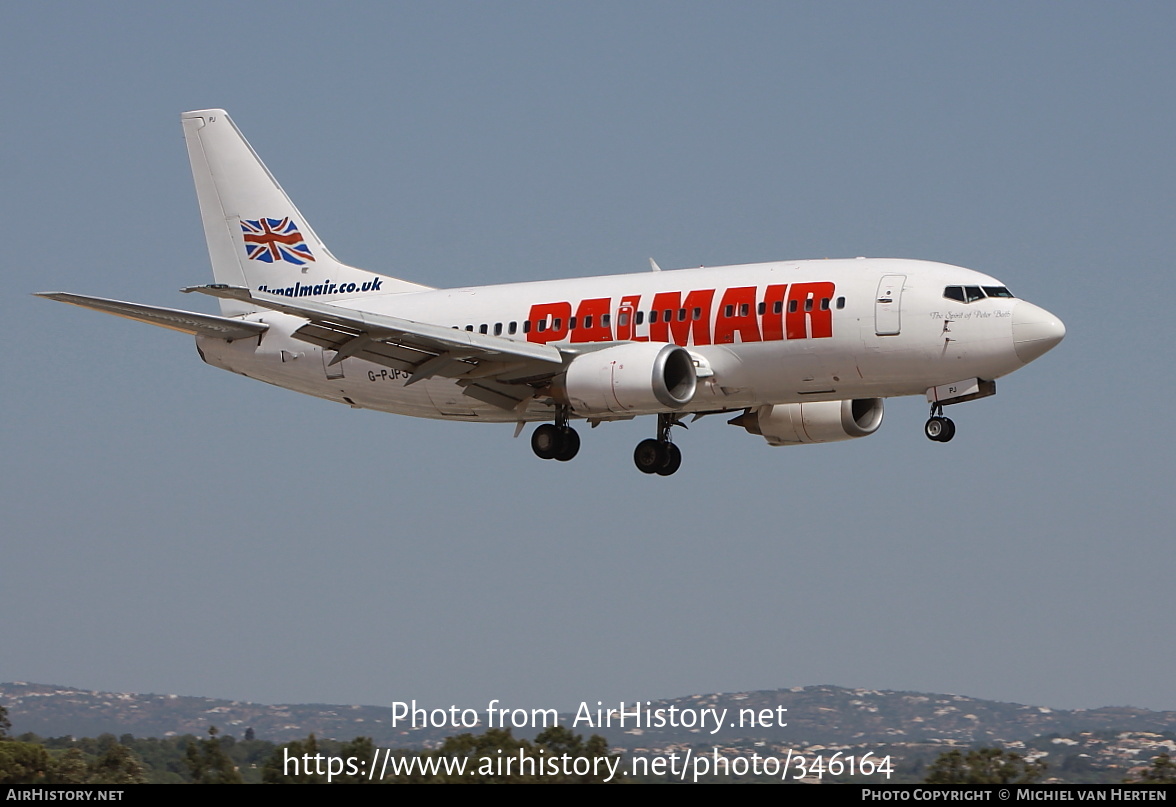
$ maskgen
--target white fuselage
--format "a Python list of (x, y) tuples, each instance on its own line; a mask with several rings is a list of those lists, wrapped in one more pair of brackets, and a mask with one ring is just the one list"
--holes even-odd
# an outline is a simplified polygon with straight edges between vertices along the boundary
[[(930, 388), (968, 378), (994, 379), (1018, 369), (1039, 354), (1017, 346), (1032, 339), (1032, 326), (1046, 311), (1011, 297), (987, 296), (967, 303), (945, 297), (947, 287), (1004, 288), (998, 280), (971, 270), (934, 262), (893, 259), (850, 259), (781, 262), (386, 294), (378, 288), (331, 294), (331, 278), (308, 275), (293, 288), (268, 291), (354, 309), (573, 350), (591, 350), (622, 342), (674, 342), (691, 350), (699, 370), (698, 390), (683, 412), (739, 410), (768, 404), (921, 395)], [(306, 320), (269, 310), (244, 317), (270, 326), (261, 337), (228, 342), (198, 335), (200, 353), (210, 364), (286, 388), (359, 407), (420, 417), (492, 421), (550, 420), (552, 408), (536, 399), (521, 411), (510, 411), (469, 397), (452, 378), (435, 377), (408, 386), (409, 373), (350, 357), (330, 366), (334, 354), (291, 336)], [(1022, 337), (1014, 337), (1014, 322), (1024, 322)]]
[(830, 442), (868, 436), (880, 428), (886, 397), (926, 394), (931, 407), (923, 433), (932, 441), (949, 443), (957, 429), (943, 407), (996, 394), (995, 379), (1017, 370), (1058, 344), (1066, 333), (1060, 318), (1012, 295), (996, 278), (944, 263), (896, 259), (807, 260), (677, 270), (642, 273), (447, 289), (439, 289), (345, 265), (330, 252), (223, 109), (205, 109), (181, 116), (215, 282), (185, 289), (218, 298), (219, 315), (64, 292), (43, 292), (42, 297), (192, 334), (206, 363), (278, 386), (357, 407), (426, 418), (504, 422), (544, 421), (531, 432), (531, 447), (537, 458), (566, 462), (577, 456), (581, 440), (570, 420), (609, 421), (656, 414), (656, 433), (635, 447), (633, 462), (642, 473), (669, 476), (681, 468), (682, 454), (671, 435), (685, 414), (737, 413), (728, 422), (777, 446)]

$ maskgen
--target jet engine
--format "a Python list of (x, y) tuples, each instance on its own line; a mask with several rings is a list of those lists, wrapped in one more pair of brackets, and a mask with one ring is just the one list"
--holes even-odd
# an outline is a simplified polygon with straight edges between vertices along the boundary
[(750, 433), (762, 436), (773, 446), (831, 442), (866, 436), (875, 432), (883, 421), (884, 407), (882, 398), (834, 401), (819, 401), (763, 406), (750, 410), (727, 422), (744, 428)]
[(575, 413), (582, 416), (614, 414), (641, 414), (681, 408), (691, 401), (697, 388), (697, 375), (691, 355), (685, 348), (673, 344), (645, 342), (624, 344), (585, 353), (574, 358), (563, 375), (553, 384), (553, 394), (558, 402), (571, 406)]

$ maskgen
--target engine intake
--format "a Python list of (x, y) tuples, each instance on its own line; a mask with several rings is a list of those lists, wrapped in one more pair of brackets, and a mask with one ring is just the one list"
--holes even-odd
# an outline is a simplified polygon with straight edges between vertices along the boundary
[(697, 375), (691, 354), (684, 348), (674, 344), (645, 342), (623, 344), (583, 354), (574, 358), (563, 375), (554, 383), (553, 394), (558, 402), (570, 406), (577, 415), (587, 416), (598, 414), (642, 414), (682, 408), (692, 400), (697, 388)]
[(884, 412), (883, 399), (876, 398), (835, 401), (820, 401), (761, 406), (729, 421), (731, 425), (741, 426), (751, 433), (762, 436), (773, 446), (831, 442), (867, 436), (875, 432), (882, 423)]

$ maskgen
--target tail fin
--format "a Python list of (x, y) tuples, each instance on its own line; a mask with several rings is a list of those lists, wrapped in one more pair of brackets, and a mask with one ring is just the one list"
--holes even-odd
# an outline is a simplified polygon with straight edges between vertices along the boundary
[[(373, 292), (401, 292), (426, 290), (430, 287), (379, 275), (342, 264), (331, 254), (223, 109), (186, 112), (181, 116), (215, 281), (286, 296), (312, 297), (318, 300), (351, 297)], [(258, 310), (243, 301), (221, 299), (222, 312), (229, 316)]]

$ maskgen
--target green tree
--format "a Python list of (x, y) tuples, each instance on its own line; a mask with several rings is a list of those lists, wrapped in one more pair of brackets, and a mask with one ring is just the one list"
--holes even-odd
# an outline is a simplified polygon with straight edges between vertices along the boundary
[(318, 774), (319, 769), (325, 772), (325, 764), (320, 757), (320, 752), (315, 735), (311, 732), (305, 742), (296, 740), (277, 748), (263, 766), (262, 781), (268, 784), (319, 784), (328, 782), (325, 774)]
[[(147, 781), (142, 763), (128, 746), (119, 743), (109, 746), (103, 754), (90, 766), (88, 783), (99, 784), (139, 784)], [(239, 774), (236, 781), (240, 781)]]
[(54, 767), (52, 759), (44, 747), (38, 744), (8, 740), (0, 742), (0, 784), (33, 784), (45, 782), (50, 775)]
[(0, 740), (7, 739), (11, 728), (11, 723), (8, 717), (7, 709), (0, 703)]
[(186, 752), (186, 763), (193, 782), (200, 784), (241, 784), (243, 780), (232, 761), (223, 750), (217, 736), (218, 731), (215, 726), (210, 726), (208, 731), (210, 739), (190, 742)]
[(1127, 780), (1127, 783), (1146, 784), (1176, 784), (1176, 762), (1173, 762), (1169, 754), (1161, 754), (1152, 760), (1151, 765), (1143, 772), (1138, 780)]
[(941, 754), (928, 769), (924, 782), (930, 784), (1029, 784), (1039, 781), (1045, 774), (1046, 766), (1044, 762), (1036, 761), (1031, 762), (1015, 752), (993, 747), (970, 750), (966, 755), (957, 750)]
[(83, 752), (77, 748), (70, 748), (57, 759), (50, 777), (52, 784), (71, 784), (75, 785), (86, 784), (89, 780), (89, 765)]

